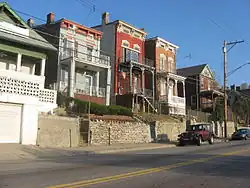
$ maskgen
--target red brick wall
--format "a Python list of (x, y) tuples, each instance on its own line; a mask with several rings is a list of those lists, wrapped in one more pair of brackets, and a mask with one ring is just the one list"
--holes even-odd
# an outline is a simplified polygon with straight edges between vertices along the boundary
[[(202, 76), (201, 74), (200, 79), (200, 89), (201, 91), (206, 90), (208, 90), (208, 82), (210, 82), (210, 90), (212, 90), (214, 86), (214, 82), (213, 84), (214, 80), (208, 77)], [(205, 80), (204, 81), (204, 87), (202, 87), (201, 79)]]
[(89, 96), (87, 95), (75, 94), (75, 98), (86, 101), (90, 100), (92, 102), (99, 104), (105, 104), (105, 98), (101, 97)]
[[(160, 47), (157, 47), (156, 50), (156, 60), (155, 58), (156, 64), (156, 71), (159, 71), (160, 67), (160, 54), (164, 54), (167, 57), (171, 57), (174, 59), (175, 65), (174, 63), (173, 73), (176, 73), (176, 63), (175, 61), (176, 57), (175, 53), (171, 52), (173, 51), (167, 50), (167, 52), (164, 48)], [(167, 71), (169, 67), (168, 60), (165, 65), (165, 70)]]
[[(134, 43), (135, 44), (138, 44), (140, 47), (140, 52), (139, 57), (141, 63), (144, 56), (144, 40), (139, 39), (131, 36), (128, 34), (121, 32), (116, 32), (116, 47), (115, 45), (116, 53), (116, 63), (117, 65), (120, 61), (120, 58), (121, 60), (123, 54), (121, 44), (122, 46), (122, 40), (127, 40), (130, 44), (129, 48), (133, 48)], [(118, 73), (118, 71), (117, 66), (114, 71), (115, 79), (114, 78), (115, 83), (114, 92), (117, 93), (118, 93), (118, 83), (120, 80), (120, 84), (122, 88), (123, 86), (123, 90), (122, 94), (126, 94), (124, 92), (125, 90), (129, 91), (129, 74), (126, 75), (126, 79), (123, 79)], [(141, 89), (141, 77), (142, 76), (138, 77), (138, 85)]]

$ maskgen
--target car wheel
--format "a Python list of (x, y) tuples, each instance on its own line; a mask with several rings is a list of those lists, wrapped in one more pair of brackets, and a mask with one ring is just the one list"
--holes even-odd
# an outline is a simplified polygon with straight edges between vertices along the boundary
[(244, 139), (247, 140), (248, 139), (246, 135)]
[(214, 137), (212, 135), (208, 142), (210, 142), (208, 143), (212, 145), (214, 142)]
[(202, 142), (202, 140), (200, 136), (199, 137), (197, 141), (197, 146), (200, 146)]

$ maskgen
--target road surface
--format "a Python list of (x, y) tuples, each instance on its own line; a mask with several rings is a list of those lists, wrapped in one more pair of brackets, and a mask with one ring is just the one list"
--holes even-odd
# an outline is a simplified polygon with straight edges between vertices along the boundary
[(234, 141), (236, 142), (222, 143), (214, 145), (193, 146), (161, 149), (115, 154), (84, 155), (66, 159), (61, 158), (52, 158), (42, 159), (38, 162), (32, 162), (24, 164), (0, 164), (7, 169), (8, 166), (14, 166), (16, 170), (0, 170), (0, 188), (80, 188), (84, 187), (99, 188), (164, 188), (168, 187), (173, 188), (208, 188), (225, 188), (250, 187), (250, 141)]

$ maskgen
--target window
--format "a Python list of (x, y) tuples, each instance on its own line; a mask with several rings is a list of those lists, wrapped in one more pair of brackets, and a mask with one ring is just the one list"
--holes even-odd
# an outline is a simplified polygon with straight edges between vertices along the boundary
[(66, 56), (68, 48), (67, 38), (64, 38), (63, 41), (63, 54), (65, 54)]
[(131, 61), (139, 62), (139, 53), (135, 51), (129, 50), (131, 49), (123, 48), (123, 60), (124, 62)]
[(203, 90), (204, 86), (204, 78), (202, 76), (200, 79), (200, 86)]
[(192, 95), (194, 96), (191, 96), (191, 105), (194, 106), (195, 106), (197, 101), (196, 100), (196, 95)]
[(210, 88), (211, 86), (210, 80), (208, 80), (208, 90), (212, 89)]
[(78, 57), (78, 43), (79, 42), (75, 41), (74, 46), (75, 50), (74, 48), (74, 54), (75, 52), (74, 56), (77, 57)]
[(163, 71), (165, 68), (165, 57), (164, 56), (160, 56), (160, 71)]
[(168, 57), (168, 72), (170, 72), (174, 73), (175, 70), (174, 59), (170, 57), (169, 59)]
[(89, 47), (87, 47), (87, 59), (90, 61), (92, 61), (92, 56), (93, 48)]

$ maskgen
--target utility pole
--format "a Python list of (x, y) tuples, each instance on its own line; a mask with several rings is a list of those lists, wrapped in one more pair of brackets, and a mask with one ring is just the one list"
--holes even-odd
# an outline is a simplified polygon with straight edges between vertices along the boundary
[[(227, 110), (228, 112), (227, 107), (227, 92), (226, 94), (227, 88), (226, 90), (227, 86), (227, 54), (236, 44), (244, 42), (242, 39), (241, 41), (227, 42), (225, 39), (223, 47), (224, 61), (224, 92), (223, 90), (224, 94), (224, 136), (226, 140), (227, 136)], [(227, 51), (227, 46), (231, 46), (230, 47)]]

